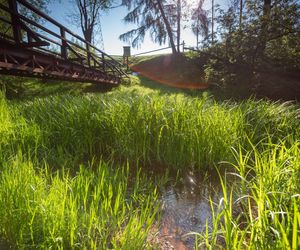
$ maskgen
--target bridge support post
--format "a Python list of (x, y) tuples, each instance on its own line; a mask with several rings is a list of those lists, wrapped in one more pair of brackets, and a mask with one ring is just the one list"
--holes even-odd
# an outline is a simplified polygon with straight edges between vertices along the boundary
[(90, 51), (90, 47), (88, 43), (86, 43), (87, 56), (87, 60), (88, 66), (91, 66), (91, 60)]
[(105, 62), (104, 54), (102, 52), (102, 69), (104, 73), (106, 71)]
[(60, 30), (62, 42), (61, 43), (61, 56), (63, 59), (67, 59), (68, 55), (67, 54), (67, 44), (66, 40), (65, 29), (64, 30), (61, 26)]
[(12, 13), (11, 14), (11, 18), (13, 33), (14, 39), (17, 44), (21, 43), (22, 38), (21, 33), (21, 27), (19, 23), (18, 12), (17, 1), (15, 0), (8, 0), (9, 8), (10, 9)]

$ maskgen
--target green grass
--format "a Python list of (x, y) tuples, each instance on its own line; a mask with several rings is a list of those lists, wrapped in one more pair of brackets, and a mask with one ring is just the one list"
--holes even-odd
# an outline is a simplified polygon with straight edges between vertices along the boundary
[(132, 59), (132, 69), (142, 73), (143, 74), (150, 76), (151, 79), (155, 79), (160, 82), (166, 82), (170, 84), (175, 84), (183, 87), (184, 88), (186, 84), (203, 84), (207, 83), (203, 69), (203, 64), (196, 58), (194, 58), (188, 54), (176, 55), (166, 54), (168, 55), (162, 55), (146, 56), (136, 57)]
[(105, 249), (109, 248), (118, 249), (136, 249), (147, 248), (146, 237), (156, 217), (158, 209), (156, 188), (148, 182), (139, 173), (134, 177), (136, 180), (129, 193), (128, 188), (129, 168), (113, 166), (102, 161), (97, 164), (91, 164), (87, 166), (81, 166), (73, 177), (64, 167), (59, 171), (51, 171), (47, 165), (38, 170), (31, 161), (25, 160), (20, 154), (2, 166), (0, 182), (0, 233), (10, 245), (19, 248), (51, 248), (60, 249), (64, 248), (91, 249)]
[(87, 92), (103, 92), (111, 89), (111, 86), (103, 84), (98, 84), (78, 82), (72, 82), (62, 81), (50, 79), (41, 79), (29, 77), (22, 77), (8, 76), (0, 75), (0, 90), (6, 93), (6, 97), (9, 99), (18, 100), (28, 100), (32, 99), (36, 97), (45, 97), (53, 95), (57, 93), (63, 94), (67, 94), (78, 95)]
[[(22, 104), (8, 104), (1, 94), (0, 103), (1, 118), (0, 143), (0, 234), (6, 246), (23, 249), (42, 248), (68, 249), (72, 248), (81, 249), (139, 249), (151, 247), (146, 239), (154, 221), (158, 218), (158, 205), (156, 184), (139, 171), (135, 172), (128, 164), (107, 163), (95, 155), (85, 160), (85, 164), (75, 163), (76, 151), (68, 148), (68, 153), (62, 148), (66, 145), (60, 140), (51, 148), (50, 141), (54, 142), (58, 137), (53, 138), (48, 133), (55, 133), (54, 130), (43, 131), (42, 126), (20, 115)], [(65, 134), (65, 139), (71, 135)], [(50, 121), (49, 128), (53, 128)]]
[[(157, 188), (163, 180), (154, 180), (141, 173), (144, 166), (162, 166), (183, 171), (189, 167), (202, 171), (225, 167), (239, 176), (237, 184), (229, 184), (223, 180), (224, 198), (214, 216), (214, 227), (199, 236), (198, 241), (213, 249), (219, 245), (228, 249), (241, 248), (257, 248), (268, 249), (269, 245), (297, 249), (299, 242), (299, 144), (300, 132), (299, 105), (251, 99), (240, 102), (232, 101), (217, 101), (206, 92), (180, 93), (168, 89), (156, 90), (140, 86), (136, 77), (136, 84), (129, 87), (123, 86), (109, 93), (97, 94), (57, 94), (46, 97), (20, 101), (8, 101), (0, 94), (0, 237), (8, 244), (17, 248), (140, 249), (152, 247), (146, 239), (159, 216), (158, 209), (159, 205)], [(234, 215), (235, 208), (241, 216)]]
[[(254, 144), (269, 136), (274, 143), (286, 136), (294, 138), (299, 135), (299, 121), (294, 118), (297, 114), (297, 108), (292, 105), (251, 100), (241, 103), (227, 102), (219, 103), (206, 96), (195, 98), (182, 94), (164, 94), (137, 86), (132, 88), (124, 88), (108, 94), (79, 96), (59, 95), (41, 99), (36, 99), (14, 106), (13, 120), (18, 120), (21, 114), (23, 124), (19, 130), (20, 135), (16, 137), (16, 145), (20, 144), (19, 139), (23, 136), (30, 137), (32, 133), (36, 133), (33, 138), (25, 138), (24, 148), (28, 146), (29, 140), (31, 145), (30, 149), (35, 148), (35, 157), (56, 161), (51, 156), (70, 155), (73, 160), (78, 161), (98, 155), (113, 156), (118, 159), (133, 159), (144, 164), (158, 162), (164, 165), (179, 167), (186, 166), (195, 166), (199, 168), (206, 166), (212, 166), (217, 162), (232, 159), (231, 148), (243, 144), (246, 148), (248, 136)], [(14, 141), (9, 144), (13, 145)]]
[(163, 56), (165, 55), (163, 54), (158, 54), (154, 55), (145, 55), (137, 56), (133, 56), (129, 58), (130, 63), (134, 65), (137, 64), (147, 61)]
[[(63, 96), (56, 96), (45, 99), (36, 99), (16, 107), (14, 121), (20, 114), (26, 121), (20, 121), (21, 125), (20, 135), (10, 143), (11, 147), (15, 144), (20, 145), (20, 138), (26, 136), (30, 137), (35, 132), (34, 138), (25, 138), (26, 143), (21, 143), (25, 151), (41, 159), (54, 160), (51, 156), (58, 156), (58, 161), (62, 154), (78, 161), (98, 155), (114, 156), (118, 158), (125, 158), (134, 159), (143, 163), (159, 162), (163, 164), (178, 167), (192, 164), (201, 167), (223, 159), (227, 159), (230, 155), (230, 146), (235, 145), (240, 136), (242, 128), (242, 114), (240, 109), (232, 108), (230, 112), (225, 105), (220, 105), (209, 99), (191, 99), (183, 95), (174, 95), (163, 97), (154, 92), (147, 94), (131, 91), (121, 91), (110, 94), (98, 96), (83, 96), (75, 97), (67, 95)], [(34, 148), (34, 153), (29, 151)], [(30, 142), (31, 146), (27, 149)]]
[(196, 234), (200, 243), (195, 247), (198, 249), (219, 249), (223, 248), (228, 249), (299, 249), (300, 245), (300, 215), (299, 211), (300, 205), (299, 188), (300, 174), (299, 176), (300, 164), (300, 146), (299, 141), (287, 147), (284, 142), (277, 144), (266, 144), (263, 150), (259, 150), (255, 147), (246, 154), (240, 152), (236, 152), (236, 164), (231, 164), (236, 170), (235, 174), (240, 179), (233, 185), (227, 186), (226, 179), (220, 176), (223, 190), (223, 197), (218, 204), (212, 204), (212, 211), (216, 211), (213, 216), (213, 228), (209, 228), (208, 223), (205, 233), (201, 234)]

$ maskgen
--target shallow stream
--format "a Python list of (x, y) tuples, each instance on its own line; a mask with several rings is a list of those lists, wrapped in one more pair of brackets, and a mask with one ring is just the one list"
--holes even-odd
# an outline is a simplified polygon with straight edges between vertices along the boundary
[(211, 224), (212, 216), (211, 200), (218, 203), (222, 195), (219, 177), (216, 173), (209, 173), (203, 174), (203, 172), (188, 171), (180, 176), (177, 181), (172, 182), (161, 190), (162, 213), (159, 234), (159, 241), (166, 246), (161, 249), (194, 249), (195, 241), (195, 235), (185, 235), (192, 232), (201, 233), (204, 229), (205, 231), (206, 223)]

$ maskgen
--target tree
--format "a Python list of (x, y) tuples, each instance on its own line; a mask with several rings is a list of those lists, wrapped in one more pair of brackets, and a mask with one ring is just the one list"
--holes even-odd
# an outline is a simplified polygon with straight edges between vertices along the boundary
[(164, 0), (125, 0), (124, 3), (128, 8), (128, 10), (132, 10), (124, 17), (124, 23), (133, 23), (139, 26), (137, 28), (129, 31), (125, 33), (120, 35), (120, 39), (126, 42), (132, 42), (132, 47), (138, 47), (143, 41), (147, 31), (149, 31), (152, 39), (155, 43), (164, 44), (168, 38), (168, 40), (172, 49), (172, 53), (176, 55), (177, 51), (174, 40), (175, 40), (174, 33), (172, 27), (174, 23), (174, 6), (169, 4)]
[(206, 67), (213, 68), (219, 77), (217, 81), (225, 81), (227, 75), (231, 83), (234, 77), (245, 75), (247, 79), (256, 79), (256, 81), (263, 71), (273, 71), (277, 73), (281, 70), (284, 73), (291, 71), (296, 72), (300, 70), (300, 41), (299, 37), (300, 33), (300, 8), (299, 1), (295, 0), (246, 0), (242, 1), (238, 0), (233, 0), (228, 9), (221, 9), (218, 13), (218, 18), (215, 18), (217, 30), (218, 40), (213, 47), (206, 49), (205, 55), (209, 55), (210, 60), (206, 63)]
[(241, 50), (240, 49), (239, 44), (236, 43), (240, 37), (240, 30), (236, 29), (238, 24), (236, 18), (236, 14), (235, 5), (229, 6), (229, 7), (227, 11), (221, 10), (219, 10), (219, 16), (217, 20), (219, 28), (218, 27), (219, 36), (223, 42), (223, 47), (224, 47), (223, 51), (225, 54), (224, 56), (226, 61), (231, 63), (237, 60), (236, 52)]
[(177, 52), (180, 52), (180, 47), (181, 31), (181, 23), (182, 15), (181, 10), (182, 12), (181, 0), (177, 0), (177, 18), (176, 16), (177, 20)]
[(212, 0), (212, 8), (211, 23), (211, 34), (212, 32), (211, 37), (211, 41), (213, 45), (214, 43), (214, 13), (215, 15), (214, 10), (215, 5), (214, 4), (214, 0)]
[(264, 0), (263, 3), (263, 8), (262, 6), (263, 12), (261, 18), (261, 28), (259, 36), (259, 39), (258, 50), (260, 54), (264, 52), (266, 46), (268, 33), (268, 30), (271, 19), (270, 20), (271, 10), (271, 0)]
[(253, 63), (257, 63), (262, 60), (267, 60), (268, 55), (264, 52), (269, 48), (271, 44), (278, 42), (283, 39), (289, 39), (300, 33), (300, 6), (298, 0), (266, 0), (262, 1), (254, 0), (253, 1), (249, 1), (251, 4), (247, 6), (247, 12), (250, 17), (247, 24), (244, 29), (249, 35), (250, 33), (254, 34), (255, 40), (253, 44), (255, 49), (253, 53)]
[(153, 2), (158, 6), (159, 12), (160, 13), (166, 28), (169, 39), (173, 54), (175, 54), (180, 51), (177, 51), (176, 49), (174, 41), (174, 34), (173, 34), (170, 22), (167, 16), (165, 11), (164, 6), (161, 0), (157, 0)]
[(198, 5), (196, 8), (192, 9), (192, 14), (191, 18), (192, 22), (191, 28), (192, 26), (192, 31), (196, 36), (196, 40), (197, 47), (198, 49), (199, 41), (199, 35), (206, 37), (208, 36), (208, 27), (209, 23), (207, 10), (206, 12), (203, 8), (203, 6), (204, 0), (199, 0)]
[[(139, 26), (138, 27), (120, 35), (120, 39), (126, 42), (132, 42), (132, 47), (138, 47), (143, 42), (146, 32), (150, 32), (151, 37), (153, 41), (163, 45), (168, 40), (173, 53), (173, 54), (180, 53), (181, 32), (186, 11), (188, 8), (187, 0), (125, 0), (124, 3), (128, 8), (129, 12), (124, 19), (125, 23), (133, 23)], [(178, 43), (176, 47), (175, 41)]]
[(100, 26), (100, 11), (109, 8), (111, 4), (111, 0), (72, 0), (75, 4), (77, 10), (70, 15), (72, 21), (75, 21), (76, 23), (80, 23), (81, 29), (84, 37), (86, 41), (90, 42), (88, 43), (93, 43), (95, 29), (99, 24)]
[(239, 28), (242, 29), (242, 25), (243, 13), (243, 0), (240, 0), (239, 7)]

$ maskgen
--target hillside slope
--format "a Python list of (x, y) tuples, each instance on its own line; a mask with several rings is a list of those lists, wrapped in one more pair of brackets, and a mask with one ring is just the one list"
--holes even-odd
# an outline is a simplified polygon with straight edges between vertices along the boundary
[(137, 62), (129, 66), (135, 72), (137, 72), (146, 77), (163, 84), (174, 87), (185, 89), (205, 89), (210, 86), (205, 82), (204, 77), (204, 73), (201, 65), (194, 59), (184, 55), (175, 57), (171, 55), (159, 55), (161, 56), (149, 57), (144, 60), (142, 58), (136, 59)]

